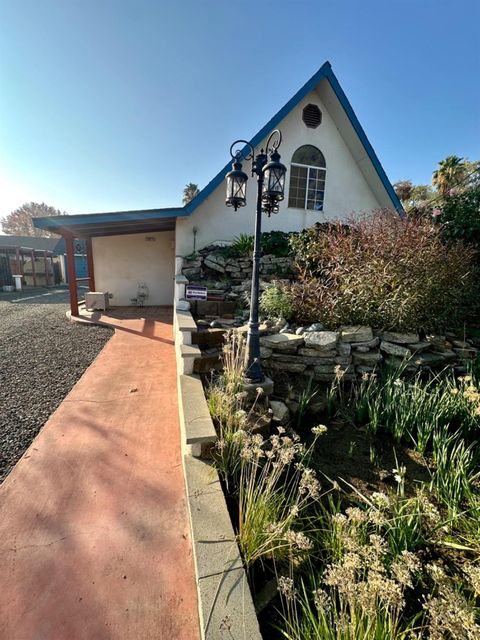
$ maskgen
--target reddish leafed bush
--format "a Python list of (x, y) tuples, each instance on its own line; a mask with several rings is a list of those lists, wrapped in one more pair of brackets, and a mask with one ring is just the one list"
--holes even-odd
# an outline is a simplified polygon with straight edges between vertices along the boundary
[(297, 320), (301, 322), (320, 321), (332, 328), (345, 324), (366, 324), (379, 328), (387, 328), (435, 331), (461, 323), (478, 297), (475, 251), (460, 242), (443, 243), (438, 229), (430, 221), (416, 220), (403, 220), (394, 212), (382, 210), (369, 217), (352, 218), (347, 224), (317, 225), (292, 238), (292, 245), (295, 252), (298, 277), (291, 289)]

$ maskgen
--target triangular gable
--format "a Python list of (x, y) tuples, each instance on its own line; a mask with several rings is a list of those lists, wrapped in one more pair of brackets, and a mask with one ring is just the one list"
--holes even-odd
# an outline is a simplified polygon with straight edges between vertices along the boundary
[[(352, 107), (332, 70), (330, 62), (326, 61), (320, 68), (303, 86), (271, 119), (251, 140), (250, 144), (255, 148), (300, 102), (306, 96), (317, 87), (322, 79), (327, 79), (347, 118), (354, 130), (394, 207), (403, 216), (404, 210), (383, 168)], [(231, 168), (230, 160), (223, 169), (208, 183), (192, 201), (185, 206), (185, 211), (188, 216), (222, 183), (226, 175)], [(248, 154), (246, 148), (244, 154)]]

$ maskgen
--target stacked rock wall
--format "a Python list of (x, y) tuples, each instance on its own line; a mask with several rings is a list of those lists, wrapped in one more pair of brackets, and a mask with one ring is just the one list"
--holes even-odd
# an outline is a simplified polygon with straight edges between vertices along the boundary
[(274, 379), (281, 373), (311, 377), (318, 382), (330, 382), (340, 375), (344, 381), (352, 381), (366, 373), (371, 372), (384, 363), (397, 366), (405, 362), (407, 370), (413, 372), (419, 370), (444, 368), (449, 365), (461, 372), (465, 372), (468, 362), (478, 357), (478, 348), (469, 341), (458, 340), (452, 335), (447, 336), (431, 335), (422, 340), (417, 333), (375, 332), (371, 327), (353, 326), (343, 326), (338, 332), (309, 330), (300, 329), (295, 333), (280, 332), (261, 337), (261, 354), (263, 367)]
[[(182, 273), (191, 283), (200, 284), (204, 281), (214, 282), (214, 290), (224, 293), (227, 299), (235, 300), (245, 291), (249, 291), (251, 287), (252, 261), (250, 257), (228, 257), (222, 249), (217, 246), (210, 246), (196, 253), (194, 257), (183, 259)], [(263, 281), (268, 282), (275, 278), (288, 277), (293, 273), (293, 262), (291, 257), (279, 257), (272, 255), (263, 255), (260, 260), (260, 273)]]

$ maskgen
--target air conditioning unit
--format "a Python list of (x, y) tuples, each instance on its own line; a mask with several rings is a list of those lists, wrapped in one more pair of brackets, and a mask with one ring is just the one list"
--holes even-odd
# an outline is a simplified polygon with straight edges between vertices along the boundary
[(97, 310), (104, 310), (108, 309), (109, 305), (109, 296), (108, 292), (88, 292), (85, 296), (85, 308), (90, 311)]

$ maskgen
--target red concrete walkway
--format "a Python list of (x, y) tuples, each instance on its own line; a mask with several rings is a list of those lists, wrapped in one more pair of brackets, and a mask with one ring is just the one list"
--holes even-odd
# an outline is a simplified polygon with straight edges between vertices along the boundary
[(55, 412), (0, 489), (0, 638), (4, 640), (195, 640), (199, 639), (196, 590), (181, 460), (177, 404), (175, 360), (170, 309), (144, 310), (144, 319), (115, 318), (115, 335)]

